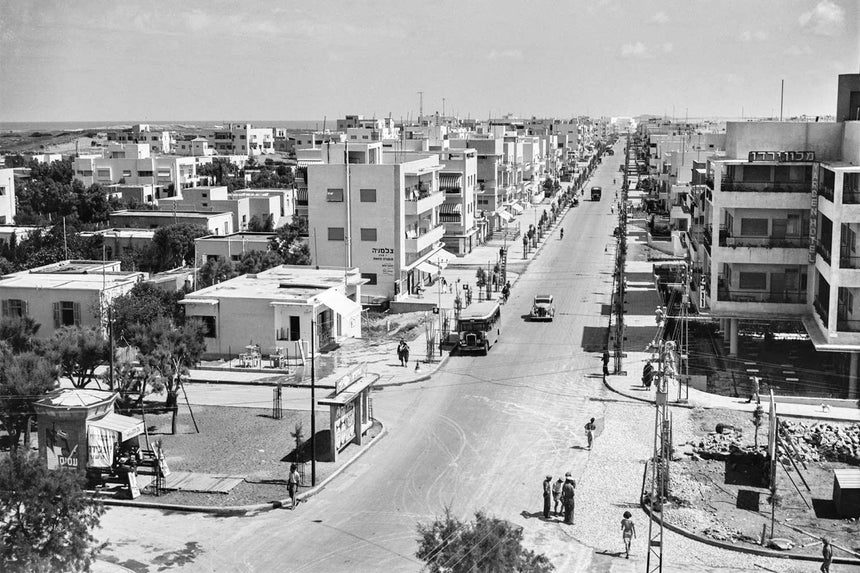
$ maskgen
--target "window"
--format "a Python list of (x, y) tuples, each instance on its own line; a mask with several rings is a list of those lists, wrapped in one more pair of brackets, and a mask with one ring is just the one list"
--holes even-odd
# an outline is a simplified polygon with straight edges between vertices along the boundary
[(333, 241), (343, 241), (345, 237), (344, 228), (340, 227), (328, 227), (328, 240)]
[(4, 186), (0, 186), (0, 196), (5, 196), (6, 194), (6, 189)]
[(360, 189), (360, 202), (377, 202), (377, 196), (376, 189)]
[(343, 189), (328, 189), (326, 198), (327, 202), (343, 202), (344, 198), (343, 197)]
[(122, 172), (122, 176), (125, 177), (131, 177), (131, 170), (123, 170)]
[(368, 241), (373, 242), (377, 241), (377, 228), (360, 228), (360, 235), (361, 241)]
[(194, 317), (200, 320), (203, 326), (204, 337), (209, 338), (217, 338), (216, 323), (216, 317), (212, 316), (198, 316)]
[(237, 254), (231, 254), (231, 259), (233, 262), (237, 262), (240, 261), (241, 257), (241, 255)]
[(2, 300), (2, 316), (7, 317), (24, 317), (28, 315), (28, 306), (26, 301), (17, 299)]
[(141, 177), (152, 177), (154, 173), (150, 170), (139, 170), (138, 172), (138, 176)]
[(376, 285), (377, 283), (377, 273), (362, 273), (361, 276), (363, 279), (367, 279), (369, 282), (366, 284), (371, 285)]
[(53, 303), (54, 327), (59, 328), (63, 326), (73, 326), (80, 325), (80, 304), (72, 301), (63, 301)]
[(759, 290), (761, 291), (766, 290), (767, 280), (767, 274), (765, 273), (739, 272), (739, 289), (755, 290)]
[(741, 218), (741, 236), (768, 236), (768, 219), (763, 219)]
[(110, 169), (99, 169), (98, 168), (97, 173), (98, 178), (103, 179), (110, 179), (111, 175), (111, 173)]

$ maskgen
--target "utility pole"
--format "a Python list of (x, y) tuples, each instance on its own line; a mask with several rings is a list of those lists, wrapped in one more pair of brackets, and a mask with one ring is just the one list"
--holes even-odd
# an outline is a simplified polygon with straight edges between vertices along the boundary
[(649, 504), (650, 510), (648, 551), (646, 565), (647, 573), (662, 573), (663, 539), (663, 506), (668, 490), (668, 463), (671, 455), (670, 428), (668, 416), (668, 377), (675, 374), (674, 363), (674, 343), (660, 340), (658, 344), (658, 356), (657, 387), (655, 403), (655, 424), (651, 465), (651, 483)]
[(420, 126), (422, 115), (423, 117), (423, 91), (418, 91), (419, 97), (419, 124)]
[(784, 79), (782, 79), (781, 82), (780, 106), (780, 114), (779, 121), (782, 122), (783, 120), (783, 115), (784, 93)]
[(442, 100), (443, 105), (442, 108), (442, 116), (444, 119), (445, 115), (445, 108), (446, 98), (443, 97)]

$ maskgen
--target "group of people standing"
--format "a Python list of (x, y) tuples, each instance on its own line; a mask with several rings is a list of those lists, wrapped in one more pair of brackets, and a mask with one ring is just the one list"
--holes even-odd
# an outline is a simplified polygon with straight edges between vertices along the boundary
[[(553, 484), (551, 475), (547, 475), (543, 485), (543, 498), (544, 502), (543, 515), (545, 519), (549, 519), (552, 515), (559, 516), (563, 516), (563, 523), (571, 525), (574, 523), (575, 490), (576, 484), (570, 472), (566, 472), (564, 479), (560, 478)], [(561, 506), (562, 512), (559, 511), (559, 506)]]

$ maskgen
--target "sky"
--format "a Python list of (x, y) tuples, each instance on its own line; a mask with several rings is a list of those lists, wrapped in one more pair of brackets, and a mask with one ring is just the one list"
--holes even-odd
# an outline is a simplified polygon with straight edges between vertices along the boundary
[(860, 0), (470, 0), (228, 1), (0, 0), (0, 121), (319, 120), (353, 114), (400, 119), (417, 116), (423, 90), (423, 110), (479, 118), (510, 113), (521, 117), (624, 116), (651, 114), (684, 117), (742, 117), (779, 115), (781, 79), (785, 81), (785, 116), (834, 114), (838, 74), (860, 73)]

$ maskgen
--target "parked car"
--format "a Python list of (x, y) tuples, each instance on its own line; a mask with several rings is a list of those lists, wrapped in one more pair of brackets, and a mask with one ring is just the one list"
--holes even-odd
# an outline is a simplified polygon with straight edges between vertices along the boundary
[(532, 309), (530, 315), (530, 320), (545, 320), (552, 321), (555, 313), (554, 300), (553, 295), (535, 295)]

